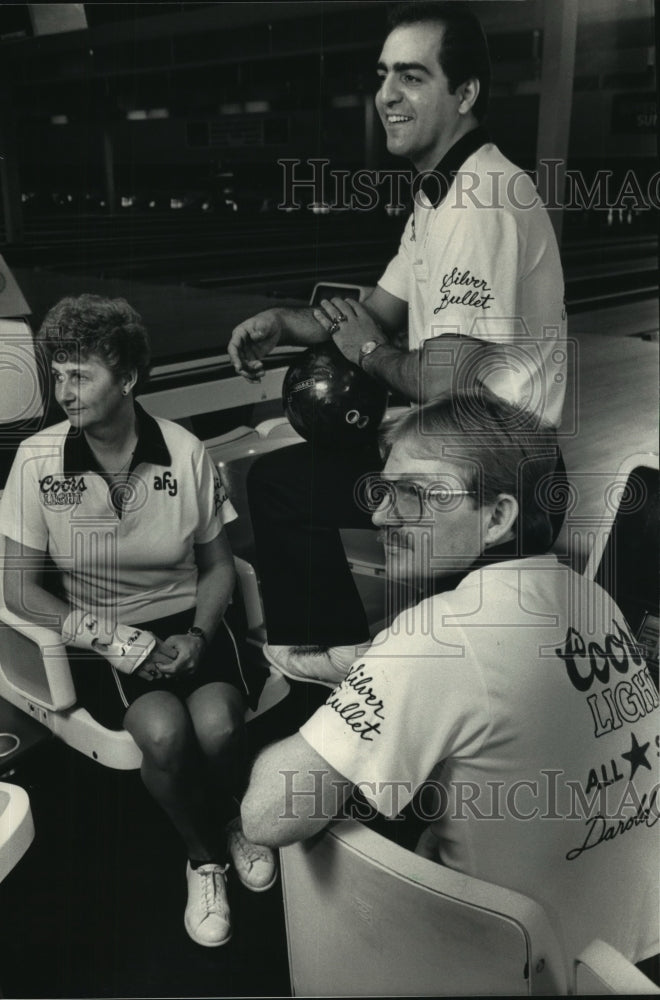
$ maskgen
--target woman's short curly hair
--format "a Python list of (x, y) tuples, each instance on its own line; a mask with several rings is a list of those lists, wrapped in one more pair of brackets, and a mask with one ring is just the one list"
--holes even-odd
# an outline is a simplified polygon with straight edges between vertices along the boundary
[(137, 311), (123, 298), (111, 299), (92, 294), (83, 294), (77, 297), (65, 297), (50, 309), (44, 319), (36, 338), (50, 364), (56, 358), (68, 359), (72, 357), (86, 359), (91, 355), (98, 357), (117, 378), (137, 371), (136, 394), (143, 389), (148, 378), (151, 356), (148, 334)]

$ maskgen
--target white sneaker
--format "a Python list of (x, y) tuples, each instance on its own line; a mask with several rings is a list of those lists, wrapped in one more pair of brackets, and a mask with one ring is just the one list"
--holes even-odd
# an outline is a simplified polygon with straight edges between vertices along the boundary
[(241, 828), (240, 816), (236, 818), (227, 825), (227, 844), (236, 873), (244, 886), (254, 892), (262, 892), (272, 887), (277, 879), (277, 864), (274, 852), (268, 847), (256, 844), (247, 839)]
[(355, 660), (369, 649), (369, 643), (358, 645), (337, 646), (328, 648), (309, 646), (304, 647), (290, 646), (273, 646), (266, 643), (263, 647), (263, 652), (267, 660), (280, 672), (291, 679), (316, 683), (329, 687), (334, 688), (343, 681)]
[(202, 946), (215, 947), (225, 944), (231, 937), (231, 920), (226, 887), (226, 872), (229, 866), (221, 866), (213, 863), (203, 864), (194, 870), (188, 861), (186, 872), (188, 891), (188, 899), (184, 919), (186, 930), (193, 941)]

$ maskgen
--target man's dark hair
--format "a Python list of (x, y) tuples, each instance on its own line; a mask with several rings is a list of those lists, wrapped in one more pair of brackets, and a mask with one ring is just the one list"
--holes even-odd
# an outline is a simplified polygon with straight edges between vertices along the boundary
[(472, 110), (478, 121), (483, 121), (488, 106), (491, 76), (491, 68), (487, 40), (479, 20), (464, 2), (434, 2), (430, 0), (418, 2), (399, 3), (389, 14), (388, 21), (391, 30), (399, 26), (423, 23), (441, 23), (444, 29), (440, 50), (438, 56), (439, 64), (448, 79), (450, 92), (454, 93), (465, 80), (472, 77), (479, 78), (480, 91)]

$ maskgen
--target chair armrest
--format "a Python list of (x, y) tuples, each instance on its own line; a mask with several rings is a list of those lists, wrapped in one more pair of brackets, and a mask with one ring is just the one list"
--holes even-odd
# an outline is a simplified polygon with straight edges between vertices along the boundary
[(0, 881), (2, 881), (22, 857), (34, 838), (34, 825), (27, 792), (22, 787), (2, 782), (0, 786)]
[(257, 577), (254, 568), (245, 560), (239, 557), (234, 558), (238, 582), (245, 607), (248, 630), (258, 628), (263, 624), (264, 616)]
[(660, 989), (616, 949), (602, 940), (594, 939), (581, 953), (575, 961), (575, 992), (579, 995), (619, 994), (624, 995), (660, 995)]

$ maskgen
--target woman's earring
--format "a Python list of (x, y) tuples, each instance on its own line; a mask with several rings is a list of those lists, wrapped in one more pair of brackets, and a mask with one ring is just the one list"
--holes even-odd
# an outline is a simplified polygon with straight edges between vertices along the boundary
[(128, 389), (126, 388), (125, 387), (122, 391), (122, 395), (125, 396), (129, 395), (128, 394)]

